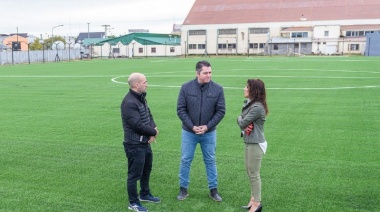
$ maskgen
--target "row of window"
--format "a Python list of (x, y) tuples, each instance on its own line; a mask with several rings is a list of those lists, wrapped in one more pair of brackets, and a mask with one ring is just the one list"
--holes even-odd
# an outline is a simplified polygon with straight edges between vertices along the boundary
[[(236, 49), (236, 44), (234, 43), (220, 43), (222, 44), (218, 44), (218, 49)], [(206, 45), (204, 44), (188, 44), (188, 49), (206, 49)], [(261, 49), (265, 47), (265, 43), (250, 43), (249, 46), (249, 48), (255, 48), (255, 49), (259, 48)]]
[[(355, 51), (359, 51), (360, 50), (359, 45), (360, 44), (349, 44), (348, 46), (349, 50)], [(279, 44), (273, 44), (273, 48), (271, 49), (275, 50), (278, 50), (279, 48)], [(307, 46), (307, 44), (303, 43), (301, 44), (301, 48), (306, 48)], [(294, 48), (297, 49), (295, 48), (299, 48), (299, 44), (294, 44)]]
[[(269, 32), (269, 28), (249, 28), (250, 34), (267, 34)], [(232, 35), (237, 33), (237, 29), (219, 29), (218, 32), (219, 35)], [(189, 30), (189, 36), (204, 35), (206, 35), (206, 30)]]
[[(380, 33), (380, 30), (376, 31), (346, 31), (346, 36), (349, 37), (357, 37), (364, 36), (369, 33)], [(269, 32), (269, 28), (249, 28), (250, 34), (266, 34)], [(218, 32), (219, 35), (227, 35), (236, 34), (237, 29), (219, 29)], [(292, 32), (291, 34), (291, 38), (292, 38), (308, 37), (308, 32)], [(206, 35), (206, 30), (189, 30), (189, 34), (190, 36), (197, 35)], [(324, 34), (325, 38), (329, 36), (329, 31), (325, 31)]]
[[(120, 48), (112, 48), (112, 52), (115, 53), (120, 53)], [(144, 53), (144, 48), (140, 47), (139, 49), (138, 47), (138, 53)], [(151, 47), (151, 53), (156, 53), (156, 47)], [(175, 52), (175, 47), (170, 47), (170, 52), (173, 53)]]
[[(228, 43), (221, 43), (223, 44), (218, 44), (218, 49), (236, 49), (236, 45), (235, 43), (231, 43), (227, 44)], [(266, 43), (250, 43), (249, 46), (250, 49), (254, 48), (255, 49), (261, 49), (265, 48)], [(188, 47), (188, 49), (205, 49), (205, 44), (189, 44)], [(358, 51), (359, 49), (359, 44), (349, 44), (349, 50)], [(279, 48), (279, 44), (273, 44), (273, 50), (278, 50)], [(306, 48), (307, 46), (307, 44), (305, 43), (301, 43), (301, 48)], [(294, 44), (294, 48), (299, 48), (299, 44), (297, 43)], [(143, 48), (138, 48), (141, 49)], [(142, 53), (141, 51), (140, 53)]]
[(308, 32), (292, 32), (291, 37), (292, 38), (309, 37), (308, 36)]
[(379, 31), (346, 31), (346, 36), (349, 37), (355, 37), (364, 36), (368, 34), (369, 33), (380, 33), (380, 29)]

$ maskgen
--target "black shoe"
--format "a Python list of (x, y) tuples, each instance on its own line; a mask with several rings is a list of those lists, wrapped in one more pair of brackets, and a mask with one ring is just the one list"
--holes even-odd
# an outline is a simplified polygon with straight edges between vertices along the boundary
[(261, 212), (262, 210), (262, 205), (260, 204), (256, 209), (254, 212)]
[(156, 197), (149, 193), (148, 195), (144, 196), (139, 195), (141, 196), (139, 197), (140, 201), (150, 202), (155, 203), (160, 203), (161, 201), (161, 199), (157, 197)]
[(187, 199), (185, 198), (189, 195), (186, 188), (182, 187), (180, 187), (180, 191), (177, 197), (177, 200), (182, 200)]
[(251, 206), (241, 206), (242, 209), (250, 210)]
[(215, 189), (211, 189), (210, 192), (209, 196), (215, 201), (220, 202), (222, 201), (222, 199), (218, 193), (217, 188), (213, 188)]

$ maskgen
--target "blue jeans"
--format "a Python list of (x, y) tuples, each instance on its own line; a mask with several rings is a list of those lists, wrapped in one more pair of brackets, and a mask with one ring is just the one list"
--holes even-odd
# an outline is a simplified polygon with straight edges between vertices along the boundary
[(205, 164), (208, 182), (209, 189), (217, 188), (218, 183), (217, 180), (217, 171), (215, 155), (216, 147), (216, 130), (200, 135), (184, 130), (182, 130), (181, 158), (179, 174), (179, 181), (180, 187), (188, 188), (190, 180), (189, 178), (190, 170), (197, 144), (199, 143), (202, 151), (203, 159)]

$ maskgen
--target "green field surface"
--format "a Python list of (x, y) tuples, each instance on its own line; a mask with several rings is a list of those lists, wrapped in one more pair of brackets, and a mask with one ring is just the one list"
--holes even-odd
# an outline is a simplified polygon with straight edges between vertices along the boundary
[(176, 113), (176, 106), (179, 89), (184, 82), (195, 78), (195, 63), (205, 58), (196, 57), (184, 58), (103, 59), (0, 67), (0, 211), (127, 211), (128, 199), (126, 187), (127, 163), (122, 143), (123, 135), (120, 113), (120, 103), (128, 91), (127, 78), (133, 72), (140, 72), (146, 75), (148, 80), (147, 99), (160, 133), (152, 147), (154, 156), (151, 184), (152, 193), (163, 200), (158, 204), (148, 203), (144, 205), (151, 211), (218, 211), (222, 212), (243, 211), (240, 206), (247, 204), (250, 198), (250, 188), (244, 165), (244, 146), (236, 121), (244, 101), (243, 90), (248, 78), (260, 78), (266, 83), (269, 112), (265, 126), (268, 149), (263, 159), (261, 172), (263, 210), (275, 212), (290, 211), (380, 211), (380, 61), (378, 57), (219, 57), (206, 58), (212, 64), (212, 79), (224, 87), (227, 111), (217, 130), (217, 162), (220, 193), (224, 202), (215, 202), (210, 199), (204, 164), (199, 145), (192, 165), (188, 198), (182, 202), (175, 199), (179, 191), (178, 176), (180, 159), (181, 123)]

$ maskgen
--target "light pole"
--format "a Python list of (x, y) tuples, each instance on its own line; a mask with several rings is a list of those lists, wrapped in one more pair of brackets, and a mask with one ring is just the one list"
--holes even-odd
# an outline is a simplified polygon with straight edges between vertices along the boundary
[(69, 36), (69, 43), (68, 41), (69, 48), (69, 52), (68, 50), (69, 56), (69, 62), (70, 60), (70, 56), (71, 46), (70, 48), (71, 42), (71, 38)]
[(226, 47), (226, 57), (227, 59), (228, 47), (228, 39), (226, 42), (227, 46)]
[(24, 41), (23, 42), (27, 44), (28, 48), (28, 62), (30, 65), (30, 46), (31, 42), (29, 43), (28, 43)]
[(64, 25), (58, 25), (53, 27), (52, 28), (52, 45), (51, 45), (53, 49), (54, 36), (53, 33), (54, 28), (60, 27)]
[(43, 48), (42, 47), (43, 55), (43, 63), (45, 63), (44, 51), (45, 47), (45, 43), (43, 43), (45, 42), (41, 43)]
[(317, 50), (319, 53), (319, 43), (320, 45), (319, 41), (319, 37), (317, 40)]
[(134, 50), (135, 52), (134, 48), (135, 42), (132, 42), (132, 58), (134, 58)]
[(89, 24), (91, 23), (87, 23), (88, 25), (88, 34), (87, 38), (90, 38), (89, 33)]
[(186, 53), (187, 47), (187, 43), (186, 45), (187, 41), (184, 41), (185, 45), (185, 59), (187, 55), (186, 56), (187, 51)]
[(54, 27), (55, 28), (60, 27), (64, 25), (58, 25), (53, 27), (52, 28), (52, 39), (54, 35), (53, 34)]
[(12, 43), (7, 43), (11, 45), (12, 55), (12, 65), (14, 65), (14, 49)]

